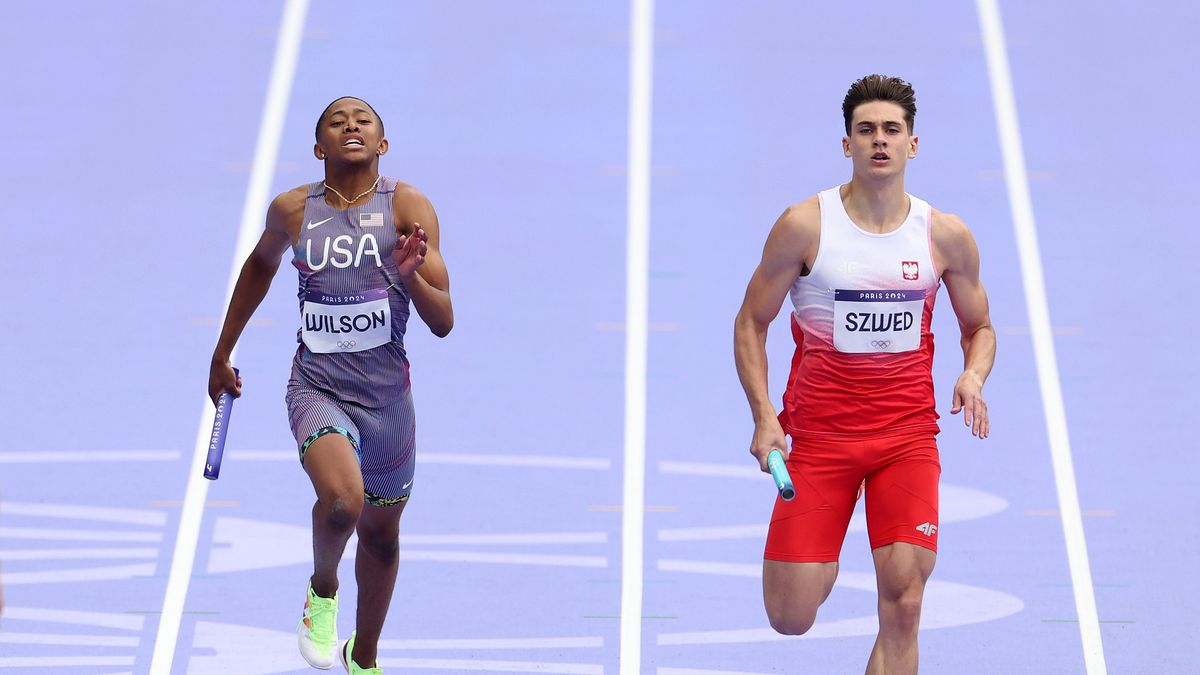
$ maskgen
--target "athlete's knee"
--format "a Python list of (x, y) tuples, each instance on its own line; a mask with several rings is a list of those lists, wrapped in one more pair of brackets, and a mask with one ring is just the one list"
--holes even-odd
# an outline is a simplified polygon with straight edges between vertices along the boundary
[(791, 635), (796, 636), (805, 634), (815, 624), (816, 610), (808, 611), (804, 610), (798, 611), (768, 612), (768, 617), (772, 628), (777, 632), (783, 635)]
[(881, 627), (894, 631), (915, 633), (918, 628), (922, 606), (923, 587), (916, 585), (899, 592), (881, 597), (880, 619)]
[(318, 507), (325, 523), (329, 528), (339, 532), (346, 532), (353, 531), (359, 520), (363, 506), (361, 497), (351, 491), (344, 492), (337, 492), (319, 500)]
[(396, 558), (399, 552), (399, 545), (398, 532), (360, 531), (359, 536), (359, 544), (364, 550), (377, 559), (388, 560)]

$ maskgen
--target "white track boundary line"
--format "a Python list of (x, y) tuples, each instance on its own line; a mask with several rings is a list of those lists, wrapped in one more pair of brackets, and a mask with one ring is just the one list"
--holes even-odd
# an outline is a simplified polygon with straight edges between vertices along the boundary
[[(265, 102), (235, 250), (228, 279), (223, 316), (227, 313), (229, 301), (241, 269), (240, 262), (245, 260), (253, 248), (266, 213), (276, 163), (308, 7), (308, 0), (287, 0), (283, 13)], [(151, 675), (170, 675), (184, 607), (194, 564), (208, 482), (202, 475), (214, 414), (212, 402), (204, 398), (182, 511), (150, 669)]]
[(653, 0), (630, 0), (630, 79), (628, 135), (626, 310), (625, 413), (622, 531), (622, 577), (619, 672), (623, 675), (635, 675), (641, 672), (642, 611), (643, 594), (646, 409), (648, 329), (651, 123), (653, 71)]
[(1044, 280), (1033, 210), (1013, 88), (1005, 44), (1005, 36), (997, 0), (977, 0), (1011, 207), (1012, 211), (1037, 367), (1077, 613), (1079, 621), (1086, 671), (1090, 675), (1102, 675), (1107, 672), (1080, 508)]

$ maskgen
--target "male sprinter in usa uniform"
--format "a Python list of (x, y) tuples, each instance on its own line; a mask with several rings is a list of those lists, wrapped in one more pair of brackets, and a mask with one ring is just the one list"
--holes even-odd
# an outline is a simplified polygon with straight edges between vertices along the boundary
[[(241, 271), (211, 364), (209, 392), (214, 401), (223, 390), (240, 396), (240, 385), (228, 359), (243, 328), (265, 295), (285, 251), (291, 249), (298, 274), (302, 324), (285, 401), (302, 464), (318, 496), (313, 511), (314, 567), (298, 632), (301, 655), (312, 667), (330, 669), (338, 659), (350, 674), (383, 672), (376, 667), (377, 645), (393, 591), (398, 565), (398, 522), (411, 490), (414, 472), (415, 424), (404, 338), (410, 302), (434, 334), (445, 337), (454, 325), (447, 270), (439, 252), (439, 223), (429, 200), (415, 188), (379, 174), (379, 158), (389, 149), (381, 119), (365, 101), (348, 97), (333, 101), (317, 120), (315, 154), (325, 165), (325, 179), (278, 195), (268, 209), (265, 231)], [(358, 587), (357, 630), (339, 646), (337, 638), (337, 567), (352, 531), (359, 534), (356, 568)]]
[[(939, 430), (932, 383), (933, 337), (929, 326), (938, 286), (944, 281), (960, 327), (965, 366), (954, 387), (952, 413), (962, 412), (972, 434), (983, 439), (989, 434), (987, 409), (981, 391), (994, 362), (995, 342), (974, 239), (959, 217), (937, 211), (904, 191), (905, 162), (917, 155), (918, 139), (913, 134), (916, 98), (910, 85), (899, 78), (871, 75), (854, 82), (842, 104), (846, 131), (842, 148), (854, 167), (851, 182), (822, 192), (784, 211), (769, 234), (760, 264), (751, 278), (735, 327), (735, 362), (756, 423), (750, 450), (767, 472), (767, 454), (774, 448), (787, 449), (785, 434), (793, 439), (787, 465), (797, 491), (793, 502), (777, 500), (766, 544), (763, 581), (765, 606), (772, 627), (782, 634), (805, 634), (835, 583), (839, 555), (861, 482), (865, 480), (866, 514), (878, 585), (879, 633), (865, 671), (872, 675), (900, 675), (917, 672), (917, 634), (924, 586), (934, 566), (937, 545), (939, 460), (935, 437)], [(797, 345), (781, 414), (769, 401), (765, 341), (768, 327), (789, 291), (794, 305), (791, 328)]]

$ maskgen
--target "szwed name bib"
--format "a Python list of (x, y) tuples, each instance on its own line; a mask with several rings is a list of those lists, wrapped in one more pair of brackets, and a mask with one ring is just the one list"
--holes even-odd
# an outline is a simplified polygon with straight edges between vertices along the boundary
[(833, 343), (836, 350), (843, 353), (896, 353), (914, 351), (920, 347), (922, 314), (926, 290), (848, 290), (836, 289), (834, 296), (834, 320)]
[(388, 297), (388, 289), (382, 288), (352, 294), (338, 295), (316, 292), (307, 292), (302, 307), (302, 341), (313, 353), (337, 353), (365, 351), (388, 343), (392, 339), (391, 312)]

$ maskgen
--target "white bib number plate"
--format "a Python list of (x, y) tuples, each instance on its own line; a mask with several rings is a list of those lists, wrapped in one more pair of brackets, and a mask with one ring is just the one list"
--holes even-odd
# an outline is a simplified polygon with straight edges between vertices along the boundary
[(834, 309), (834, 346), (837, 351), (845, 353), (896, 353), (919, 349), (922, 316), (925, 297), (925, 290), (840, 290), (835, 290)]
[(303, 342), (312, 352), (319, 353), (361, 352), (391, 342), (391, 320), (387, 289), (374, 289), (366, 292), (344, 295), (337, 295), (314, 292), (306, 293), (302, 311), (303, 328), (302, 335)]

